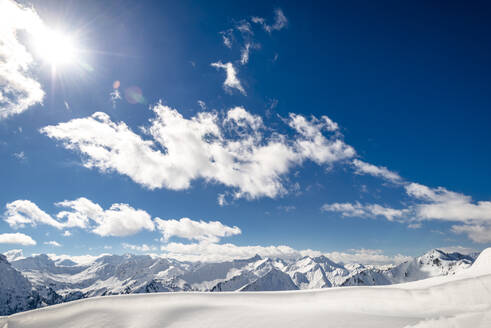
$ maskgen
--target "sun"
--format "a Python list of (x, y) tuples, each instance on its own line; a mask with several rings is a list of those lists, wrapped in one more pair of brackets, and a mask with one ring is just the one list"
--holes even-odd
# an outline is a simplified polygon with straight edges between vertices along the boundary
[(76, 59), (76, 53), (77, 53), (74, 39), (69, 35), (60, 31), (48, 29), (44, 29), (35, 35), (35, 45), (37, 52), (41, 58), (53, 66), (56, 67), (62, 66), (73, 63)]

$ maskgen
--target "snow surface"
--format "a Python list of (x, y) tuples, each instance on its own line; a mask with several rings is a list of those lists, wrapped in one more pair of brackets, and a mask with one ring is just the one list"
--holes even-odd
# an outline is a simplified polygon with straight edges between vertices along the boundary
[(483, 251), (470, 269), (465, 269), (455, 274), (390, 286), (329, 288), (316, 290), (288, 291), (278, 292), (170, 293), (97, 297), (56, 305), (0, 318), (0, 328), (33, 327), (40, 328), (63, 327), (81, 328), (90, 327), (179, 327), (183, 328), (194, 327), (234, 328), (251, 327), (355, 327), (448, 328), (491, 328), (491, 248)]

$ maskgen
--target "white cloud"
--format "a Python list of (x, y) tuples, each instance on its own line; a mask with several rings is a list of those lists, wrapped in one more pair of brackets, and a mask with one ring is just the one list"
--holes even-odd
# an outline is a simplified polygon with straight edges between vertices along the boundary
[(422, 223), (411, 223), (413, 224), (409, 224), (408, 227), (408, 228), (413, 229), (418, 229), (422, 227)]
[(244, 47), (241, 51), (241, 56), (240, 63), (243, 65), (249, 62), (249, 56), (251, 44), (250, 43), (246, 43)]
[(385, 255), (382, 250), (364, 249), (355, 249), (345, 252), (333, 252), (325, 253), (324, 255), (335, 262), (347, 263), (374, 264), (398, 264), (411, 259), (411, 257), (406, 256), (399, 254), (392, 256)]
[(477, 243), (491, 243), (491, 224), (469, 224), (467, 225), (456, 225), (452, 226), (452, 231), (459, 234), (467, 234), (468, 238), (472, 240)]
[(229, 48), (232, 48), (233, 39), (233, 29), (227, 29), (229, 30), (221, 31), (220, 34), (221, 34), (224, 45)]
[(292, 205), (288, 205), (284, 206), (278, 206), (277, 208), (280, 210), (287, 212), (291, 212), (297, 209), (296, 208), (296, 207)]
[(237, 71), (231, 62), (225, 63), (225, 64), (220, 61), (218, 62), (213, 63), (210, 65), (217, 68), (224, 69), (226, 72), (226, 78), (223, 84), (225, 90), (230, 91), (235, 88), (236, 89), (240, 91), (243, 95), (247, 95), (240, 81), (237, 77)]
[(224, 206), (228, 205), (228, 203), (226, 199), (226, 195), (222, 193), (223, 194), (218, 194), (217, 198), (217, 202), (219, 205), (220, 206)]
[(3, 233), (1, 234), (0, 235), (0, 244), (18, 244), (26, 246), (32, 246), (36, 245), (36, 241), (33, 240), (30, 236), (20, 233)]
[(206, 103), (204, 101), (200, 100), (197, 101), (197, 102), (200, 107), (202, 110), (206, 110)]
[[(101, 236), (125, 236), (134, 234), (144, 229), (152, 231), (155, 229), (154, 224), (149, 214), (143, 210), (135, 209), (127, 204), (112, 204), (108, 210), (104, 210), (101, 206), (83, 197), (70, 201), (65, 201), (54, 204), (71, 210), (62, 210), (55, 215), (58, 220), (53, 219), (50, 215), (40, 209), (37, 205), (30, 201), (26, 200), (18, 200), (6, 205), (7, 210), (4, 215), (4, 219), (11, 227), (15, 228), (24, 227), (28, 225), (34, 226), (39, 223), (46, 224), (59, 229), (74, 227), (91, 230), (92, 232)], [(67, 237), (71, 235), (70, 231), (65, 231), (63, 235)]]
[(40, 209), (37, 205), (32, 202), (28, 200), (17, 200), (11, 203), (7, 203), (6, 207), (6, 211), (4, 214), (4, 220), (8, 223), (10, 227), (15, 228), (21, 228), (27, 225), (36, 226), (38, 223), (45, 224), (52, 226), (58, 229), (63, 229), (63, 224), (54, 219), (49, 215)]
[(246, 128), (250, 127), (252, 130), (256, 131), (264, 127), (262, 118), (260, 116), (254, 115), (245, 110), (243, 107), (238, 106), (233, 108), (228, 111), (226, 117), (223, 122), (224, 124), (231, 123), (232, 128), (235, 127), (242, 128)]
[(71, 232), (67, 230), (68, 231), (64, 231), (63, 236), (65, 237), (69, 237), (73, 234)]
[(180, 260), (187, 261), (218, 262), (250, 258), (257, 254), (263, 257), (290, 259), (297, 259), (304, 256), (317, 256), (324, 255), (335, 262), (350, 263), (373, 264), (388, 264), (401, 263), (412, 258), (399, 254), (392, 256), (384, 254), (382, 250), (360, 249), (341, 252), (331, 252), (325, 253), (309, 249), (303, 250), (297, 250), (291, 247), (283, 245), (275, 246), (239, 246), (234, 244), (198, 243), (186, 244), (173, 242), (166, 245), (161, 246), (163, 256)]
[(355, 168), (355, 174), (366, 174), (385, 179), (394, 183), (398, 183), (402, 182), (402, 178), (396, 173), (389, 170), (385, 167), (380, 166), (376, 166), (362, 161), (357, 159), (353, 159), (353, 164)]
[(397, 218), (402, 218), (406, 214), (407, 210), (403, 209), (402, 210), (385, 207), (377, 204), (361, 204), (358, 202), (353, 203), (339, 203), (325, 204), (320, 208), (324, 211), (334, 212), (338, 212), (343, 215), (341, 216), (350, 217), (373, 218), (377, 216), (384, 216), (387, 220), (392, 221)]
[(275, 20), (273, 24), (271, 25), (266, 24), (266, 22), (264, 18), (258, 17), (253, 17), (251, 18), (252, 22), (262, 25), (265, 30), (269, 33), (270, 33), (275, 30), (279, 31), (280, 30), (287, 26), (288, 21), (284, 14), (282, 10), (278, 8), (274, 11), (275, 15)]
[(397, 174), (384, 167), (379, 167), (356, 159), (352, 161), (358, 174), (368, 174), (388, 180), (403, 186), (406, 193), (413, 201), (402, 209), (396, 209), (384, 207), (377, 204), (343, 203), (324, 204), (321, 210), (334, 212), (338, 212), (347, 217), (368, 217), (383, 216), (391, 221), (395, 219), (403, 219), (409, 223), (408, 228), (420, 228), (422, 220), (438, 220), (463, 223), (463, 225), (454, 225), (451, 230), (455, 233), (466, 234), (471, 240), (481, 243), (491, 242), (491, 201), (480, 201), (474, 202), (470, 196), (449, 190), (443, 187), (432, 188), (418, 183), (406, 182)]
[(73, 211), (63, 211), (58, 213), (57, 218), (67, 218), (66, 226), (75, 226), (83, 228), (89, 228), (89, 220), (93, 222), (95, 226), (90, 226), (92, 232), (101, 236), (126, 236), (135, 234), (144, 229), (152, 231), (155, 229), (151, 216), (146, 212), (139, 209), (135, 209), (127, 204), (120, 203), (112, 204), (108, 210), (103, 210), (99, 205), (94, 203), (87, 199), (82, 197), (72, 201), (65, 201), (55, 204), (62, 207), (70, 208)]
[[(84, 165), (89, 168), (97, 168), (104, 172), (115, 171), (128, 176), (138, 183), (150, 189), (165, 188), (176, 190), (189, 188), (192, 180), (202, 178), (207, 181), (221, 183), (236, 190), (234, 197), (258, 198), (264, 196), (274, 198), (287, 192), (283, 184), (283, 177), (293, 166), (302, 164), (306, 160), (311, 160), (321, 165), (330, 165), (354, 156), (355, 150), (341, 140), (335, 123), (325, 116), (320, 119), (313, 117), (310, 121), (300, 115), (292, 114), (286, 123), (298, 133), (293, 137), (288, 137), (270, 130), (267, 136), (261, 117), (251, 114), (241, 107), (231, 108), (223, 118), (213, 112), (201, 112), (189, 119), (185, 118), (176, 110), (158, 103), (153, 107), (156, 117), (150, 120), (151, 126), (142, 130), (154, 139), (145, 140), (130, 130), (125, 123), (113, 123), (105, 113), (95, 113), (91, 117), (71, 120), (69, 122), (43, 128), (41, 132), (55, 139), (62, 140), (66, 149), (77, 150), (83, 155)], [(323, 135), (323, 130), (333, 133), (329, 138)]]
[(11, 262), (16, 260), (23, 259), (25, 258), (23, 254), (23, 250), (21, 249), (13, 249), (3, 253), (6, 257), (8, 262)]
[(166, 257), (174, 258), (180, 260), (192, 261), (215, 262), (229, 261), (235, 259), (243, 259), (252, 257), (257, 254), (263, 257), (293, 259), (308, 255), (312, 255), (317, 256), (322, 254), (316, 251), (308, 250), (299, 251), (287, 246), (282, 245), (278, 246), (238, 246), (233, 244), (199, 243), (186, 244), (173, 242), (160, 247)]
[(260, 45), (255, 43), (250, 42), (246, 42), (241, 50), (241, 56), (240, 61), (241, 65), (244, 65), (248, 63), (249, 61), (250, 54), (251, 50), (260, 48)]
[(124, 243), (122, 244), (123, 248), (133, 250), (131, 251), (145, 252), (149, 252), (156, 251), (158, 247), (154, 246), (150, 246), (146, 244), (139, 245), (135, 245), (126, 243)]
[(252, 32), (251, 24), (245, 20), (241, 20), (235, 27), (243, 36), (248, 37), (252, 35), (253, 35), (253, 30)]
[(45, 245), (57, 247), (61, 247), (61, 244), (55, 241), (46, 241), (48, 242), (44, 242)]
[(450, 221), (460, 221), (465, 222), (474, 221), (491, 222), (491, 201), (481, 201), (474, 203), (471, 197), (466, 195), (448, 190), (442, 187), (432, 188), (416, 183), (411, 183), (406, 186), (406, 191), (408, 195), (425, 202), (420, 204), (415, 205), (415, 211), (418, 217), (422, 219), (438, 219)]
[(178, 237), (193, 240), (217, 243), (222, 237), (226, 237), (241, 234), (241, 230), (237, 226), (232, 227), (224, 225), (218, 221), (213, 221), (207, 222), (201, 221), (195, 221), (188, 218), (182, 218), (179, 220), (163, 220), (159, 218), (154, 218), (158, 230), (160, 230), (163, 236), (164, 241), (168, 241), (172, 237)]
[(120, 92), (118, 89), (115, 89), (109, 94), (113, 109), (114, 107), (115, 109), (117, 101), (122, 99)]
[(25, 155), (24, 151), (20, 151), (22, 152), (15, 153), (12, 155), (16, 158), (21, 161), (23, 161), (27, 160), (27, 156)]
[(328, 164), (353, 157), (356, 153), (353, 148), (337, 137), (329, 139), (322, 134), (322, 130), (326, 130), (330, 132), (335, 132), (338, 128), (337, 124), (330, 120), (327, 116), (323, 116), (319, 119), (312, 117), (310, 121), (301, 115), (290, 113), (290, 119), (288, 123), (290, 127), (297, 131), (303, 138), (299, 138), (295, 140), (296, 148), (303, 158), (308, 158), (320, 165), (323, 164)]
[(34, 63), (34, 60), (32, 55), (19, 39), (20, 32), (23, 31), (30, 35), (35, 35), (44, 28), (43, 24), (36, 12), (31, 8), (24, 7), (14, 1), (8, 0), (0, 1), (0, 11), (2, 15), (0, 22), (0, 119), (24, 112), (30, 107), (36, 104), (41, 103), (45, 94), (39, 82), (31, 77), (31, 69)]

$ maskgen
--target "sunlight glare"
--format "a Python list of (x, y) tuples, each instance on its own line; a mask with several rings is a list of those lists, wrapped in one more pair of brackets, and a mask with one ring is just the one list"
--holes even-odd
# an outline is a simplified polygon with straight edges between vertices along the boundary
[(67, 35), (59, 31), (46, 29), (40, 33), (35, 37), (36, 49), (41, 57), (52, 65), (57, 66), (69, 64), (75, 61), (76, 50), (73, 39)]

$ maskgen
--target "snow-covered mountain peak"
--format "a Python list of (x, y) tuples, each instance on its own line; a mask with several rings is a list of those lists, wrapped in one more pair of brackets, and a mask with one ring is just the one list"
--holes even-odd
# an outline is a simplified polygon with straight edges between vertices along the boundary
[(270, 291), (293, 290), (299, 290), (298, 286), (293, 282), (289, 275), (273, 267), (264, 275), (256, 279), (256, 280), (241, 288), (240, 291)]
[[(24, 276), (31, 287), (35, 289), (41, 304), (52, 304), (95, 296), (135, 293), (169, 292), (176, 291), (218, 291), (316, 289), (340, 286), (383, 285), (406, 282), (444, 275), (452, 275), (470, 267), (474, 257), (457, 253), (447, 253), (436, 248), (419, 257), (395, 266), (383, 266), (335, 263), (326, 256), (307, 256), (297, 259), (284, 260), (256, 255), (250, 258), (213, 263), (207, 262), (184, 262), (170, 258), (145, 255), (104, 255), (80, 262), (75, 258), (71, 259), (65, 256), (38, 255), (13, 261), (11, 267), (4, 255), (0, 257), (0, 269), (3, 265), (9, 273), (16, 268), (20, 277)], [(484, 251), (474, 270), (486, 270), (491, 273), (491, 251)], [(27, 290), (22, 287), (23, 293)]]

